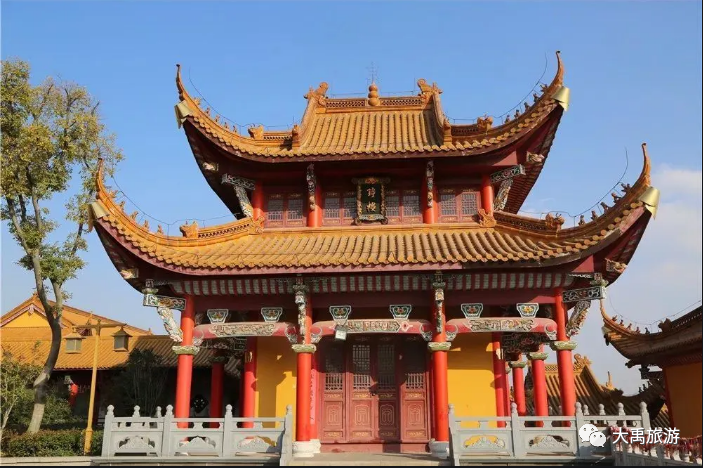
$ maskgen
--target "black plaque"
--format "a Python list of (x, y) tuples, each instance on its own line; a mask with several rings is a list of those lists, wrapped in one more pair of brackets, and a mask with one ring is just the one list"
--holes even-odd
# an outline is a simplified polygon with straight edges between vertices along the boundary
[(352, 180), (357, 186), (357, 216), (354, 222), (357, 224), (361, 222), (379, 222), (386, 224), (388, 221), (386, 217), (385, 190), (385, 186), (390, 180), (386, 178), (368, 177), (366, 178)]

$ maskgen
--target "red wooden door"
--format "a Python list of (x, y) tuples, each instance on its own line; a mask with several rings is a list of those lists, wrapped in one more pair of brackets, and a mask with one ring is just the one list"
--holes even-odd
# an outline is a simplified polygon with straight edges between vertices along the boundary
[(321, 343), (318, 357), (320, 364), (320, 438), (322, 443), (368, 443), (427, 442), (429, 438), (427, 355), (425, 344), (420, 338), (383, 335), (371, 336), (351, 336), (344, 342), (326, 339)]

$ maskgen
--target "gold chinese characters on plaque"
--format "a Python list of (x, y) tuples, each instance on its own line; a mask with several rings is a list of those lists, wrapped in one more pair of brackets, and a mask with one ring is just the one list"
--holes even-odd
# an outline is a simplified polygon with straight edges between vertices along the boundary
[(355, 224), (366, 222), (380, 222), (384, 224), (388, 222), (386, 215), (385, 186), (390, 180), (386, 178), (368, 177), (366, 178), (355, 178), (351, 181), (357, 185), (357, 197), (356, 201), (357, 215), (355, 219)]

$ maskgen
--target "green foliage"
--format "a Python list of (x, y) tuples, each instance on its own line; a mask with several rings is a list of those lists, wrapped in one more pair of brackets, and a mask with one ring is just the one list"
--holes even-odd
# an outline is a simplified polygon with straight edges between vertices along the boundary
[[(32, 383), (41, 372), (40, 366), (26, 363), (34, 360), (23, 357), (17, 359), (8, 352), (3, 349), (3, 356), (0, 362), (0, 408), (2, 408), (2, 429), (8, 427), (14, 429), (27, 429), (32, 413), (34, 401), (31, 387)], [(43, 422), (49, 425), (64, 425), (75, 426), (83, 422), (74, 416), (68, 400), (68, 388), (60, 382), (55, 382), (48, 388), (48, 392)]]
[[(34, 434), (8, 434), (3, 438), (1, 450), (3, 457), (44, 457), (77, 456), (83, 456), (84, 430), (76, 429), (74, 430), (64, 430), (56, 431), (44, 430)], [(90, 455), (97, 456), (101, 453), (103, 431), (95, 431), (92, 436)]]
[(115, 408), (115, 414), (119, 416), (127, 416), (132, 414), (134, 406), (139, 406), (141, 415), (153, 415), (157, 405), (164, 403), (162, 399), (169, 368), (163, 365), (161, 357), (155, 354), (150, 350), (143, 350), (135, 349), (130, 354), (124, 370), (114, 375), (107, 399)]
[(3, 349), (0, 364), (0, 405), (1, 411), (0, 415), (1, 419), (0, 434), (11, 421), (16, 418), (16, 414), (21, 413), (22, 408), (31, 404), (33, 398), (31, 389), (31, 385), (33, 381), (40, 372), (39, 366), (24, 363), (20, 360), (15, 358), (7, 351)]
[[(74, 277), (86, 264), (79, 254), (88, 247), (83, 236), (88, 227), (89, 205), (96, 195), (96, 175), (102, 160), (105, 174), (112, 174), (116, 163), (122, 159), (121, 151), (115, 146), (114, 135), (108, 133), (98, 111), (99, 104), (85, 88), (73, 83), (48, 78), (34, 86), (30, 80), (30, 66), (24, 60), (2, 60), (2, 77), (0, 83), (0, 122), (2, 165), (0, 176), (0, 218), (8, 223), (9, 232), (25, 252), (17, 263), (34, 273), (36, 290), (52, 332), (52, 344), (44, 365), (33, 385), (35, 396), (34, 412), (28, 430), (34, 432), (39, 430), (48, 393), (47, 386), (57, 360), (61, 344), (60, 320), (65, 297), (64, 284)], [(52, 215), (45, 205), (58, 195), (68, 198), (63, 218), (70, 223), (62, 240), (57, 232), (60, 216)], [(50, 304), (47, 295), (47, 281), (51, 287), (55, 302)]]

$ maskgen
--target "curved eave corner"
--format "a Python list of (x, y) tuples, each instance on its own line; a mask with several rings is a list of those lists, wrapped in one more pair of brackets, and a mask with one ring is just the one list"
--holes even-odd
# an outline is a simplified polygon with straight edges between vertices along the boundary
[[(175, 77), (180, 100), (174, 108), (179, 129), (187, 120), (193, 124), (193, 130), (214, 143), (231, 156), (267, 162), (278, 162), (346, 159), (350, 157), (365, 159), (405, 157), (486, 155), (512, 144), (530, 134), (548, 120), (556, 109), (566, 110), (569, 103), (569, 90), (563, 84), (564, 67), (558, 51), (558, 66), (556, 74), (550, 85), (544, 88), (541, 96), (536, 96), (535, 101), (513, 120), (492, 128), (492, 120), (481, 119), (479, 123), (468, 125), (452, 125), (442, 112), (439, 96), (440, 90), (435, 86), (421, 85), (420, 96), (408, 96), (403, 99), (412, 100), (420, 99), (433, 109), (434, 126), (440, 140), (435, 143), (410, 144), (392, 148), (389, 142), (374, 142), (370, 148), (367, 143), (365, 149), (347, 147), (343, 151), (317, 146), (308, 149), (305, 144), (308, 129), (327, 100), (325, 83), (321, 84), (320, 88), (305, 95), (309, 102), (300, 125), (281, 132), (266, 132), (263, 127), (249, 129), (250, 137), (244, 136), (220, 120), (219, 116), (213, 117), (208, 109), (202, 111), (199, 100), (190, 96), (182, 83), (179, 66)], [(389, 111), (408, 108), (417, 110), (417, 104), (388, 106)], [(386, 107), (372, 107), (377, 110), (382, 110)], [(401, 99), (387, 97), (382, 99)]]

